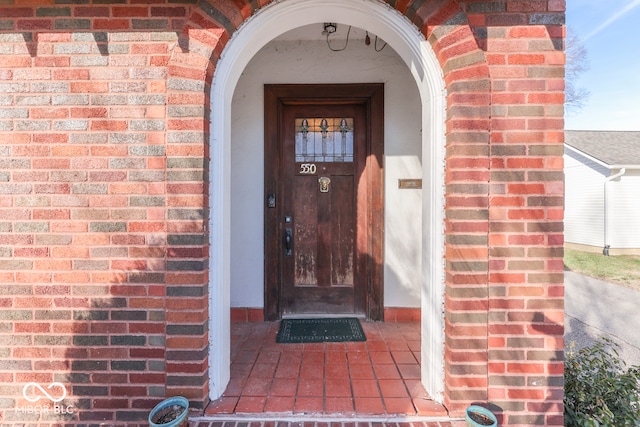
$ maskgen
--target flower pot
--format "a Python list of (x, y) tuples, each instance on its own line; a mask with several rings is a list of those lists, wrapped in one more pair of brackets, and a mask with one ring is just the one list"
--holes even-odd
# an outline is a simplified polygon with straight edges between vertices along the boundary
[(468, 427), (497, 427), (497, 419), (493, 413), (489, 410), (483, 407), (475, 405), (467, 407), (465, 420)]
[(187, 399), (180, 396), (176, 396), (164, 400), (155, 406), (149, 415), (148, 419), (150, 427), (188, 427), (188, 413), (189, 403)]

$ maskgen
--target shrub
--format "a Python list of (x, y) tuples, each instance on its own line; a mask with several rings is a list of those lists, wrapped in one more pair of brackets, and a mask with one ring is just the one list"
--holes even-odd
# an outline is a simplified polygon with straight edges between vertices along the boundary
[(640, 426), (640, 366), (633, 366), (627, 369), (625, 362), (620, 359), (617, 344), (606, 338), (600, 338), (593, 346), (584, 348), (576, 352), (574, 342), (566, 353), (564, 378), (565, 382), (564, 413), (566, 426), (574, 427), (587, 427), (610, 426), (614, 427), (629, 426)]

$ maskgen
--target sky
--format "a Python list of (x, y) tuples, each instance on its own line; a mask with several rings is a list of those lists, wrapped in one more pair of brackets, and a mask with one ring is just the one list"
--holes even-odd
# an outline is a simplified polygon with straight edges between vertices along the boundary
[(590, 67), (577, 81), (577, 85), (587, 88), (591, 94), (585, 106), (577, 112), (568, 112), (565, 117), (565, 128), (572, 130), (627, 130), (640, 131), (640, 0), (567, 0), (567, 14), (566, 23), (582, 41), (587, 51)]

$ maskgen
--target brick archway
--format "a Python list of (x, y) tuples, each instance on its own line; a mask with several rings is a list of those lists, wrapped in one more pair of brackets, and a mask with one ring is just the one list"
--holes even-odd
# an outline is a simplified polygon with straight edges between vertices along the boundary
[[(71, 422), (129, 422), (145, 420), (149, 408), (165, 395), (181, 394), (190, 398), (194, 409), (205, 407), (211, 394), (208, 386), (223, 387), (224, 374), (210, 381), (211, 367), (225, 364), (209, 357), (211, 349), (224, 356), (225, 323), (211, 320), (228, 316), (225, 289), (229, 282), (224, 219), (225, 199), (226, 99), (211, 99), (212, 87), (240, 70), (229, 67), (233, 44), (254, 33), (249, 27), (271, 11), (329, 5), (316, 11), (315, 23), (333, 17), (366, 29), (375, 21), (375, 30), (402, 56), (418, 85), (423, 102), (423, 148), (424, 180), (431, 189), (425, 193), (424, 280), (422, 309), (427, 341), (423, 380), (455, 416), (471, 401), (490, 402), (504, 425), (563, 425), (563, 202), (564, 0), (519, 1), (434, 0), (252, 0), (153, 0), (46, 2), (3, 0), (0, 9), (0, 141), (4, 170), (0, 172), (0, 272), (4, 321), (0, 337), (6, 344), (1, 379), (9, 404), (0, 414), (8, 423), (20, 418), (19, 388), (30, 381), (65, 381), (70, 388), (69, 398), (81, 403)], [(278, 21), (261, 34), (270, 38), (303, 21)], [(246, 43), (243, 59), (251, 56), (259, 44)]]
[[(416, 79), (424, 91), (426, 123), (434, 130), (425, 140), (425, 149), (432, 166), (445, 158), (444, 150), (436, 144), (446, 144), (446, 205), (441, 205), (442, 194), (432, 188), (426, 195), (431, 217), (425, 219), (425, 229), (441, 231), (428, 236), (423, 250), (425, 258), (425, 284), (431, 296), (423, 303), (424, 318), (433, 320), (423, 326), (423, 336), (428, 336), (424, 359), (435, 364), (423, 363), (423, 381), (427, 382), (431, 393), (450, 406), (456, 404), (450, 393), (444, 393), (445, 388), (476, 388), (475, 399), (486, 400), (487, 383), (477, 383), (486, 373), (478, 372), (478, 378), (454, 374), (456, 338), (461, 326), (477, 321), (451, 320), (457, 316), (464, 317), (465, 309), (456, 308), (465, 301), (458, 295), (445, 294), (443, 286), (434, 287), (426, 283), (446, 283), (449, 287), (464, 283), (468, 293), (469, 284), (474, 285), (473, 299), (488, 298), (486, 280), (477, 280), (488, 275), (487, 235), (471, 238), (457, 231), (457, 227), (473, 227), (486, 230), (486, 217), (474, 217), (478, 211), (488, 211), (489, 76), (486, 61), (467, 22), (466, 15), (454, 0), (415, 7), (399, 2), (393, 6), (414, 24), (404, 21), (407, 28), (414, 27), (415, 35), (398, 35), (399, 50), (419, 49), (419, 32), (428, 40), (433, 58), (430, 71), (422, 64), (415, 72)], [(180, 44), (174, 50), (169, 66), (169, 101), (175, 106), (168, 111), (188, 112), (191, 105), (201, 102), (208, 104), (209, 87), (213, 78), (235, 86), (235, 78), (215, 73), (239, 73), (241, 65), (221, 67), (218, 61), (232, 34), (236, 38), (250, 34), (250, 19), (256, 11), (246, 7), (220, 10), (210, 5), (193, 12), (183, 31)], [(209, 315), (212, 319), (210, 334), (212, 355), (210, 366), (228, 366), (228, 291), (220, 290), (229, 284), (225, 230), (230, 228), (222, 224), (218, 230), (211, 229), (211, 248), (210, 297)], [(197, 133), (213, 135), (212, 152), (192, 153), (210, 155), (212, 175), (211, 183), (228, 182), (225, 160), (226, 130), (217, 129), (225, 119), (224, 114), (213, 111), (213, 122), (202, 122), (196, 117), (190, 118), (185, 114), (175, 120), (176, 135), (186, 135), (185, 130), (192, 129), (193, 143), (197, 144)], [(213, 218), (225, 218), (225, 190), (214, 186), (210, 193)], [(444, 104), (432, 103), (438, 92), (437, 83), (438, 78), (446, 85), (448, 112), (446, 122), (443, 114)], [(212, 395), (217, 397), (223, 390), (229, 375), (222, 370), (210, 382)], [(443, 183), (443, 170), (436, 167), (425, 172), (426, 182)], [(194, 362), (205, 368), (207, 362), (198, 358), (207, 348), (193, 348)], [(176, 151), (185, 150), (185, 136), (172, 139), (170, 127), (168, 142), (176, 141)], [(245, 41), (243, 58), (249, 58), (259, 47)], [(483, 326), (474, 326), (474, 336), (486, 337), (486, 320)], [(443, 255), (446, 240), (446, 269), (437, 268), (439, 255)], [(330, 20), (332, 8), (322, 4), (326, 18), (316, 16), (315, 20)], [(313, 5), (311, 1), (292, 2), (291, 9)], [(403, 46), (402, 36), (417, 38), (413, 46)], [(447, 321), (443, 322), (440, 314), (433, 314), (439, 306), (445, 307)], [(349, 23), (366, 28), (366, 19), (357, 24), (357, 13)], [(236, 28), (245, 21), (249, 21), (243, 31), (234, 35)], [(281, 19), (277, 31), (285, 32), (287, 21)], [(442, 226), (442, 211), (446, 211), (446, 231)], [(207, 372), (204, 368), (198, 377), (205, 379)], [(379, 12), (383, 22), (385, 15), (394, 11)], [(202, 318), (206, 318), (206, 307), (201, 307)], [(261, 34), (276, 34), (273, 28)], [(445, 377), (438, 376), (443, 364)], [(207, 294), (204, 281), (200, 292)], [(446, 352), (443, 332), (448, 337)], [(350, 4), (342, 2), (340, 8), (348, 8)], [(184, 372), (176, 371), (174, 375), (183, 377)], [(267, 12), (275, 6), (264, 5)], [(442, 124), (433, 124), (432, 120), (441, 120)], [(388, 35), (384, 40), (392, 40), (394, 36)], [(476, 355), (484, 353), (479, 347)], [(293, 25), (302, 25), (297, 19)], [(464, 340), (470, 337), (464, 331)]]

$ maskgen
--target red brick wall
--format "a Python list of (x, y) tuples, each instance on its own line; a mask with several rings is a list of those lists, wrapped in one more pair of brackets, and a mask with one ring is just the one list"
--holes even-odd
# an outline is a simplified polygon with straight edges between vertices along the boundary
[(547, 2), (503, 2), (503, 8), (486, 8), (488, 4), (469, 4), (469, 20), (476, 25), (487, 27), (486, 40), (481, 40), (490, 69), (492, 83), (490, 133), (489, 239), (488, 310), (488, 400), (506, 412), (504, 422), (513, 425), (562, 425), (564, 300), (563, 285), (563, 147), (564, 55), (562, 45), (565, 2), (552, 0)]
[[(207, 403), (207, 384), (207, 181), (209, 88), (217, 59), (233, 31), (267, 1), (176, 1), (172, 0), (72, 1), (0, 0), (0, 320), (0, 420), (7, 422), (38, 418), (15, 410), (29, 404), (20, 396), (27, 382), (66, 383), (74, 414), (42, 416), (42, 425), (67, 417), (83, 423), (100, 422), (129, 425), (146, 418), (149, 409), (165, 395), (187, 395), (197, 410)], [(441, 62), (447, 87), (446, 240), (446, 406), (456, 415), (470, 402), (489, 402), (506, 425), (562, 425), (562, 385), (563, 311), (562, 246), (563, 37), (564, 1), (391, 1), (387, 1), (424, 32)]]

